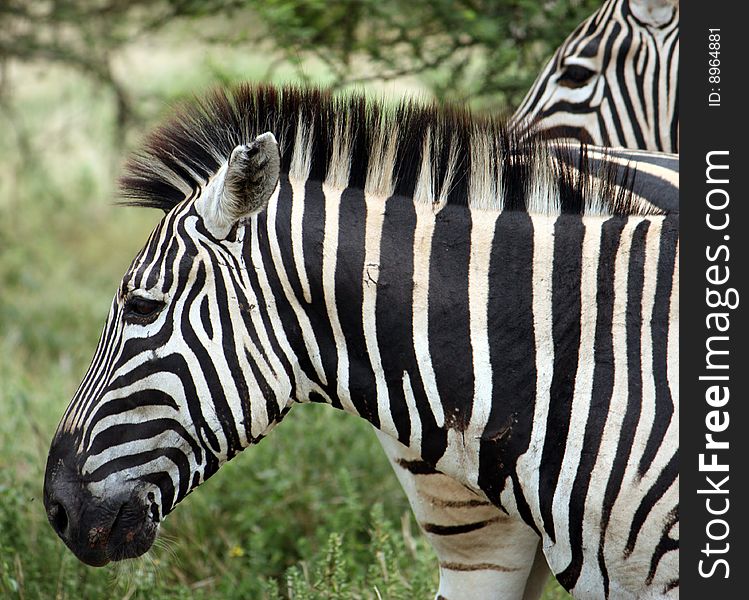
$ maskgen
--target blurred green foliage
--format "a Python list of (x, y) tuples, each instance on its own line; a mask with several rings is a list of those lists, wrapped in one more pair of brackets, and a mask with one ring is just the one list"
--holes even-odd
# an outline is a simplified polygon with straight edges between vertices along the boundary
[[(438, 100), (467, 101), (507, 108), (517, 104), (554, 48), (586, 17), (601, 4), (594, 0), (575, 0), (539, 2), (532, 0), (436, 0), (409, 2), (393, 0), (350, 0), (342, 2), (269, 0), (262, 2), (247, 2), (246, 6), (253, 6), (267, 30), (264, 35), (285, 51), (286, 58), (312, 54), (320, 57), (334, 74), (336, 86), (408, 76), (420, 76)], [(375, 67), (372, 73), (361, 73), (356, 57), (365, 57)]]
[[(437, 587), (437, 561), (410, 514), (406, 500), (368, 425), (322, 406), (299, 407), (267, 441), (228, 464), (164, 522), (162, 541), (146, 558), (101, 569), (86, 568), (63, 546), (47, 523), (40, 497), (47, 449), (57, 423), (91, 357), (118, 280), (160, 215), (151, 211), (112, 206), (118, 165), (129, 147), (168, 110), (170, 103), (207, 87), (247, 79), (306, 81), (340, 87), (394, 80), (395, 93), (415, 91), (442, 99), (471, 99), (476, 105), (501, 109), (517, 101), (555, 45), (593, 8), (591, 1), (396, 1), (180, 0), (6, 0), (0, 3), (0, 598), (38, 599), (121, 598), (133, 599), (240, 598), (429, 598)], [(556, 584), (550, 584), (544, 600), (567, 597)]]
[(601, 4), (596, 0), (422, 0), (408, 2), (393, 0), (47, 0), (31, 3), (21, 0), (6, 0), (0, 4), (0, 64), (8, 60), (54, 60), (78, 69), (114, 91), (120, 128), (137, 115), (137, 105), (131, 100), (127, 82), (112, 69), (112, 57), (121, 46), (158, 35), (178, 21), (193, 23), (195, 37), (208, 44), (254, 49), (264, 44), (278, 52), (267, 66), (269, 70), (283, 63), (296, 65), (299, 80), (312, 80), (304, 65), (310, 57), (322, 61), (329, 73), (328, 83), (335, 87), (414, 76), (423, 81), (438, 100), (468, 101), (496, 109), (516, 106), (553, 49), (584, 19)]

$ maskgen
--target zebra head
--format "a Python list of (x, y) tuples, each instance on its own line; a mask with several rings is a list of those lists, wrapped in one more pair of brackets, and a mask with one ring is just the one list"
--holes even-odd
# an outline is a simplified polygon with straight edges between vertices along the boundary
[(279, 146), (271, 133), (262, 134), (247, 145), (239, 145), (203, 188), (197, 189), (163, 218), (129, 268), (114, 299), (94, 358), (59, 426), (50, 449), (44, 483), (44, 502), (51, 525), (82, 562), (95, 566), (145, 553), (154, 541), (160, 521), (185, 495), (244, 447), (261, 438), (279, 420), (292, 393), (289, 381), (280, 376), (249, 380), (236, 374), (240, 366), (259, 358), (242, 325), (254, 309), (238, 291), (247, 275), (242, 256), (243, 222), (263, 210), (278, 187), (280, 164)]
[(571, 138), (602, 146), (635, 148), (678, 153), (678, 108), (677, 103), (679, 39), (679, 0), (607, 0), (599, 10), (578, 26), (557, 50), (539, 76), (512, 118), (511, 125), (522, 128), (533, 127), (555, 138)]

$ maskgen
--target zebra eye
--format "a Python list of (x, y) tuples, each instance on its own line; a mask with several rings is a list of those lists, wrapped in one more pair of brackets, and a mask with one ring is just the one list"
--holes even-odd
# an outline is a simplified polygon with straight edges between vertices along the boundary
[(131, 296), (126, 300), (124, 308), (124, 314), (125, 320), (138, 323), (149, 323), (153, 321), (166, 304), (162, 301), (138, 296)]
[(558, 80), (559, 84), (565, 87), (574, 88), (581, 87), (590, 81), (595, 76), (595, 71), (579, 65), (567, 65), (560, 75)]

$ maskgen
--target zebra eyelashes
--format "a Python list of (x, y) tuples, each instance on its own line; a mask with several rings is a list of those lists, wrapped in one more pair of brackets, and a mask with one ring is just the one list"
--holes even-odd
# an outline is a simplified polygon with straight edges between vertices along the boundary
[(129, 323), (143, 325), (153, 323), (166, 305), (164, 301), (132, 294), (125, 298), (123, 316), (124, 320)]
[(582, 87), (591, 81), (596, 74), (596, 72), (581, 65), (574, 64), (565, 66), (558, 80), (559, 85), (570, 88), (577, 88)]

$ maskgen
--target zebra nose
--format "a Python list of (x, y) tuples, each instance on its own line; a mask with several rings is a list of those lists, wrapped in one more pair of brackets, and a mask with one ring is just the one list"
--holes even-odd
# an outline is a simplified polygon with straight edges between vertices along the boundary
[(45, 504), (48, 520), (55, 532), (80, 560), (91, 566), (103, 566), (110, 561), (108, 546), (112, 525), (118, 515), (122, 502), (115, 498), (105, 503), (97, 502), (68, 472), (59, 472), (54, 474), (45, 481)]
[(54, 530), (62, 539), (66, 539), (68, 535), (69, 522), (68, 513), (64, 505), (60, 502), (56, 501), (49, 502), (47, 509), (47, 513), (48, 519)]
[(68, 545), (73, 544), (78, 536), (82, 510), (82, 496), (80, 485), (70, 471), (64, 467), (60, 467), (45, 477), (44, 488), (44, 503), (49, 523), (60, 538)]
[(92, 538), (89, 534), (93, 521), (97, 521), (100, 512), (92, 500), (91, 494), (82, 483), (73, 444), (67, 437), (62, 436), (53, 441), (45, 472), (44, 487), (44, 504), (48, 520), (53, 530), (62, 540), (82, 561), (94, 566), (104, 565), (108, 561), (102, 545), (97, 538)]

